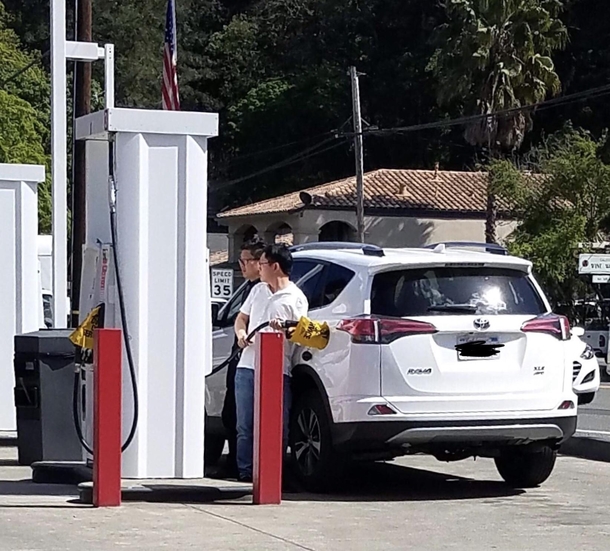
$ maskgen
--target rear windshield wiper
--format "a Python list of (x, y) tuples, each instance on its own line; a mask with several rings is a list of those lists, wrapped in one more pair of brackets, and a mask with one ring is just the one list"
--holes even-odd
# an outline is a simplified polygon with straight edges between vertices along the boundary
[(438, 311), (440, 312), (445, 311), (449, 312), (472, 313), (477, 313), (477, 306), (466, 304), (445, 304), (443, 305), (435, 305), (431, 306), (426, 310), (431, 311)]

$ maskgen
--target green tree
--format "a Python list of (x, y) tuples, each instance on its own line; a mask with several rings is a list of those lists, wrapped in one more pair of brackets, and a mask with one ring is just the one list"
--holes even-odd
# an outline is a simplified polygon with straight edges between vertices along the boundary
[(533, 172), (520, 171), (512, 162), (505, 160), (493, 160), (490, 166), (491, 189), (519, 224), (517, 228), (509, 238), (509, 247), (513, 253), (532, 260), (538, 278), (548, 294), (556, 304), (570, 304), (577, 294), (585, 290), (584, 282), (579, 279), (577, 272), (577, 252), (587, 252), (582, 247), (598, 240), (600, 232), (607, 232), (609, 228), (610, 206), (610, 166), (603, 161), (606, 145), (606, 136), (596, 141), (589, 133), (568, 127), (553, 136), (536, 151), (530, 166)]
[[(564, 47), (567, 41), (567, 29), (558, 17), (563, 7), (563, 2), (556, 0), (446, 0), (447, 22), (439, 27), (434, 39), (440, 45), (430, 60), (429, 68), (438, 80), (437, 96), (440, 103), (458, 102), (468, 114), (483, 115), (533, 104), (559, 92), (560, 81), (550, 54)], [(470, 144), (486, 148), (492, 157), (502, 151), (513, 151), (520, 147), (532, 123), (530, 111), (518, 111), (498, 117), (483, 118), (467, 126), (464, 139)], [(488, 193), (486, 237), (489, 242), (495, 241), (496, 207), (493, 194)]]
[(19, 41), (14, 32), (7, 27), (7, 17), (3, 4), (0, 3), (0, 57), (3, 61), (0, 65), (0, 163), (41, 164), (47, 166), (47, 177), (45, 182), (39, 186), (39, 231), (49, 233), (51, 222), (51, 209), (49, 159), (46, 153), (50, 139), (49, 131), (50, 109), (49, 104), (50, 86), (46, 74), (40, 64), (40, 55), (28, 54), (21, 49)]

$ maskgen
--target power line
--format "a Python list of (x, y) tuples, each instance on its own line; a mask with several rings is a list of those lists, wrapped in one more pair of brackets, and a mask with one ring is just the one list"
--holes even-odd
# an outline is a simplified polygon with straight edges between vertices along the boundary
[(212, 190), (216, 191), (267, 173), (304, 160), (329, 151), (347, 143), (346, 141), (342, 140), (322, 149), (319, 148), (337, 139), (335, 136), (323, 141), (318, 144), (307, 149), (282, 161), (245, 176), (229, 181), (216, 184), (211, 186)]
[(270, 148), (255, 151), (250, 153), (244, 154), (232, 159), (227, 162), (227, 166), (239, 163), (246, 159), (261, 156), (266, 154), (284, 149), (293, 145), (299, 144), (322, 137), (331, 135), (334, 132), (326, 132), (312, 136), (299, 140), (292, 141), (281, 145)]
[[(605, 95), (610, 94), (610, 84), (556, 98), (546, 100), (532, 104), (493, 112), (486, 114), (473, 115), (447, 120), (401, 127), (363, 131), (363, 135), (379, 135), (398, 134), (426, 130), (444, 128), (468, 124), (497, 117), (501, 117), (520, 112), (530, 110), (543, 110), (561, 105), (565, 105), (588, 99), (598, 98)], [(344, 133), (345, 136), (353, 136), (355, 133)]]
[[(443, 121), (393, 128), (361, 131), (362, 135), (389, 135), (433, 129), (445, 128), (467, 124), (496, 117), (500, 117), (528, 110), (543, 110), (584, 100), (596, 98), (610, 94), (610, 84), (543, 101), (533, 104), (502, 110), (487, 114), (474, 115)], [(219, 184), (212, 189), (222, 189), (294, 163), (325, 152), (341, 145), (343, 141), (322, 150), (313, 151), (339, 137), (354, 137), (356, 132), (343, 132), (286, 159), (243, 177)]]
[[(6, 79), (0, 83), (0, 88), (4, 88), (5, 85), (8, 84), (37, 64), (39, 61), (37, 58), (21, 69), (17, 71)], [(41, 59), (43, 59), (50, 53), (50, 49), (41, 54)]]

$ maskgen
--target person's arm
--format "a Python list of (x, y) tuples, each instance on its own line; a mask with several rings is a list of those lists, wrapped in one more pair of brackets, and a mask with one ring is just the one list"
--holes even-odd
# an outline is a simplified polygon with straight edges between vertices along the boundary
[(234, 330), (237, 340), (238, 346), (242, 349), (246, 347), (251, 343), (247, 339), (247, 329), (249, 321), (249, 316), (240, 311), (237, 316), (234, 326)]
[(250, 344), (247, 340), (247, 332), (253, 301), (258, 289), (255, 285), (250, 291), (246, 299), (242, 305), (234, 323), (234, 330), (237, 340), (238, 346), (243, 349)]
[(276, 330), (282, 330), (282, 322), (287, 321), (299, 321), (301, 317), (306, 316), (308, 312), (308, 305), (307, 300), (299, 297), (291, 304), (286, 304), (281, 306), (276, 313), (276, 314), (270, 323), (270, 327)]

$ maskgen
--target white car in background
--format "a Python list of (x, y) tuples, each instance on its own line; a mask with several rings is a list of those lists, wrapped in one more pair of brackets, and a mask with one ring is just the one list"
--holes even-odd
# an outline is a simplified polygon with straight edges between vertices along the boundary
[[(494, 458), (498, 472), (511, 487), (531, 487), (543, 483), (553, 470), (559, 445), (573, 434), (576, 428), (577, 397), (573, 385), (574, 360), (587, 361), (571, 334), (567, 318), (555, 314), (532, 274), (531, 262), (507, 255), (500, 247), (482, 244), (442, 244), (428, 249), (388, 249), (353, 243), (312, 243), (293, 247), (294, 268), (291, 277), (309, 298), (309, 318), (328, 322), (332, 334), (325, 350), (298, 349), (292, 374), (293, 400), (289, 438), (294, 472), (307, 490), (322, 490), (334, 483), (350, 460), (386, 460), (403, 455), (427, 453), (444, 462), (480, 456)], [(221, 454), (223, 441), (220, 418), (224, 393), (225, 369), (206, 379), (206, 449)], [(229, 355), (233, 341), (232, 323), (244, 299), (242, 286), (220, 311), (214, 325), (214, 365), (218, 365)]]
[(600, 369), (596, 355), (592, 347), (587, 343), (582, 340), (585, 333), (584, 329), (580, 327), (576, 327), (571, 330), (572, 335), (569, 343), (573, 354), (572, 370), (573, 388), (578, 397), (578, 405), (585, 405), (592, 402), (596, 393), (599, 389), (601, 380), (600, 375)]

